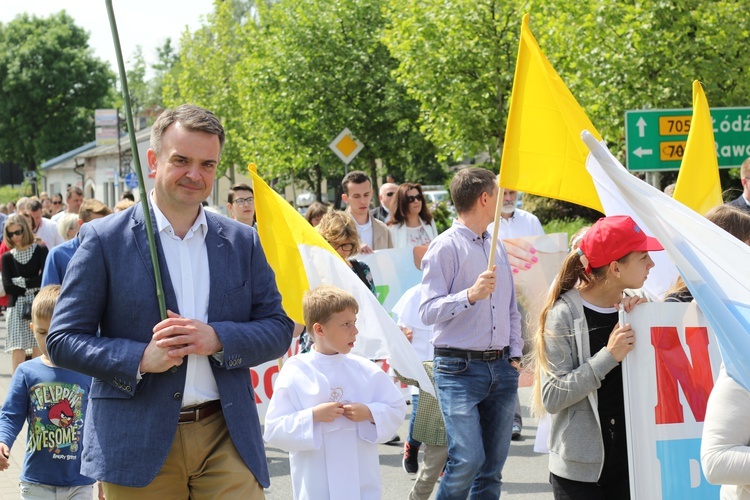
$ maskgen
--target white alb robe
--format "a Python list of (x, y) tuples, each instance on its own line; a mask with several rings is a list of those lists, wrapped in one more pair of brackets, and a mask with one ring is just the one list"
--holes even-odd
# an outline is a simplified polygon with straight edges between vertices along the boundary
[[(352, 354), (322, 355), (313, 348), (310, 352), (291, 357), (284, 365), (275, 382), (273, 395), (266, 413), (264, 439), (268, 444), (290, 452), (291, 474), (295, 499), (378, 499), (382, 496), (377, 444), (389, 441), (404, 420), (407, 408), (402, 393), (384, 371), (370, 360)], [(329, 423), (313, 421), (312, 409), (319, 404), (333, 401), (366, 404), (371, 411), (375, 425), (368, 421), (355, 423), (342, 416)]]

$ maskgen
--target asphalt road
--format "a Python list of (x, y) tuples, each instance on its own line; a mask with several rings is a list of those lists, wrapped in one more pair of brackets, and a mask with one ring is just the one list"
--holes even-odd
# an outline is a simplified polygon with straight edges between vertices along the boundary
[[(503, 471), (504, 483), (502, 489), (502, 498), (530, 500), (547, 500), (553, 498), (548, 480), (548, 464), (547, 455), (533, 452), (533, 448), (537, 425), (535, 419), (528, 418), (528, 409), (524, 406), (524, 428), (521, 440), (512, 442), (509, 456)], [(406, 499), (417, 476), (407, 474), (401, 466), (403, 443), (396, 445), (379, 445), (382, 498), (386, 500), (395, 499)], [(287, 500), (291, 498), (291, 487), (288, 454), (278, 449), (266, 447), (271, 477), (271, 488), (266, 492), (268, 500)], [(530, 399), (530, 388), (525, 387), (520, 389), (522, 404)], [(403, 439), (407, 437), (408, 420), (404, 420), (398, 435)]]

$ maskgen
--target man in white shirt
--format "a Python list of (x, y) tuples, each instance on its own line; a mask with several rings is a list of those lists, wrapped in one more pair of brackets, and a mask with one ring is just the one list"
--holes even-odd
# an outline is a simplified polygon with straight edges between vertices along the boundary
[(35, 234), (43, 241), (46, 246), (50, 249), (64, 242), (63, 238), (58, 231), (56, 224), (43, 217), (43, 212), (41, 200), (34, 198), (27, 203), (26, 209), (32, 220)]
[[(61, 211), (52, 216), (51, 220), (56, 223), (65, 213), (69, 213), (78, 215), (83, 198), (83, 193), (80, 187), (71, 186), (67, 189), (66, 200), (67, 207), (65, 211)], [(54, 198), (53, 203), (54, 205)]]
[(291, 343), (293, 322), (284, 314), (273, 274), (254, 229), (201, 208), (212, 190), (224, 141), (224, 129), (214, 114), (193, 104), (163, 111), (152, 127), (148, 164), (155, 177), (154, 190), (148, 195), (167, 311), (165, 319), (160, 311), (149, 249), (146, 219), (141, 204), (106, 219), (91, 221), (80, 228), (80, 245), (69, 264), (48, 339), (48, 351), (55, 364), (93, 377), (86, 422), (81, 473), (101, 480), (106, 498), (237, 498), (262, 499), (270, 480), (249, 368), (283, 355)]
[(385, 224), (370, 215), (370, 204), (373, 192), (370, 178), (363, 171), (352, 171), (347, 174), (342, 181), (342, 200), (349, 205), (346, 210), (355, 220), (361, 242), (360, 252), (364, 254), (372, 253), (376, 250), (393, 248), (390, 232)]
[[(530, 236), (541, 236), (545, 234), (539, 219), (534, 215), (517, 207), (518, 192), (514, 190), (504, 189), (503, 194), (503, 204), (501, 213), (499, 238), (502, 239), (508, 253), (517, 252), (522, 249), (517, 246), (522, 242), (505, 241)], [(511, 439), (516, 440), (520, 439), (522, 430), (522, 419), (519, 394), (516, 395), (516, 405)], [(530, 261), (524, 261), (521, 269), (528, 269), (539, 261), (531, 254)], [(523, 311), (519, 305), (519, 310), (523, 316)], [(522, 325), (527, 324), (522, 319)], [(514, 276), (516, 271), (514, 268)]]

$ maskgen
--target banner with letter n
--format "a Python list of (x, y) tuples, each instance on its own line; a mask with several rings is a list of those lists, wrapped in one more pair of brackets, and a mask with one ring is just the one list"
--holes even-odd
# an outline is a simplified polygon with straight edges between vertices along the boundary
[(698, 306), (694, 303), (656, 303), (640, 304), (624, 317), (636, 333), (635, 349), (623, 361), (623, 376), (631, 491), (631, 499), (668, 500), (719, 500), (719, 487), (708, 483), (700, 467), (700, 445), (707, 402), (720, 368), (721, 358), (715, 338)]

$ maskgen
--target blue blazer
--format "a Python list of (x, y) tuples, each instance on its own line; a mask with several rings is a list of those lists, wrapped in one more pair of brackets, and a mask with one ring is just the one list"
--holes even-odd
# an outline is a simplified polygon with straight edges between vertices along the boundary
[(742, 210), (746, 213), (750, 214), (750, 208), (744, 200), (743, 195), (740, 195), (739, 197), (727, 203), (728, 204), (733, 206)]
[[(144, 487), (154, 479), (164, 463), (176, 432), (186, 376), (186, 363), (161, 374), (146, 373), (138, 383), (137, 378), (140, 359), (160, 317), (142, 207), (138, 204), (132, 208), (103, 219), (93, 221), (81, 227), (81, 244), (70, 263), (48, 335), (47, 345), (50, 356), (55, 364), (93, 377), (84, 429), (82, 472), (86, 476), (125, 486)], [(255, 230), (227, 218), (206, 212), (208, 229), (206, 238), (210, 275), (208, 321), (223, 344), (223, 361), (209, 358), (219, 391), (224, 417), (233, 442), (245, 463), (264, 488), (270, 484), (264, 448), (249, 368), (281, 356), (291, 344), (293, 323), (283, 311), (273, 272), (267, 262)], [(179, 312), (159, 237), (155, 235), (167, 309)]]

